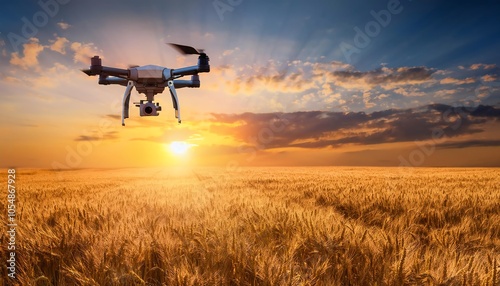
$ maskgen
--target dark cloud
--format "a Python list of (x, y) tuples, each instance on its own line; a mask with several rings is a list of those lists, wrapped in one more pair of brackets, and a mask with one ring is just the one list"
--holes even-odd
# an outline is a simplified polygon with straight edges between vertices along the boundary
[(327, 79), (333, 84), (347, 88), (357, 88), (370, 89), (379, 86), (386, 88), (393, 88), (398, 86), (419, 84), (435, 80), (431, 77), (435, 70), (427, 67), (407, 67), (391, 68), (383, 67), (378, 69), (369, 71), (343, 70), (336, 70), (327, 73)]
[(165, 143), (164, 139), (163, 141), (163, 136), (151, 136), (147, 137), (140, 137), (129, 139), (132, 141), (146, 141), (158, 143)]
[(474, 116), (492, 117), (496, 117), (499, 118), (500, 116), (500, 109), (490, 106), (487, 106), (479, 105), (476, 109), (472, 110), (471, 115)]
[(448, 142), (435, 145), (439, 148), (448, 149), (458, 148), (479, 147), (488, 147), (492, 146), (495, 147), (500, 146), (500, 140), (467, 140), (469, 141)]
[(364, 78), (368, 84), (378, 85), (390, 83), (404, 83), (414, 81), (424, 81), (431, 78), (431, 76), (434, 71), (426, 67), (403, 67), (399, 68), (383, 68), (372, 71), (363, 72), (357, 71), (333, 71), (331, 74), (336, 78), (343, 81), (356, 79), (360, 79)]
[(74, 141), (92, 141), (107, 140), (111, 140), (116, 139), (119, 137), (117, 136), (118, 132), (116, 131), (111, 131), (103, 133), (101, 133), (97, 131), (96, 131), (89, 135), (81, 135), (74, 139)]
[(106, 115), (105, 116), (105, 117), (117, 120), (121, 120), (121, 115), (112, 114), (108, 114)]
[(385, 143), (419, 141), (447, 137), (451, 138), (463, 135), (483, 132), (482, 125), (490, 118), (500, 118), (500, 110), (490, 106), (480, 106), (474, 109), (462, 107), (454, 107), (441, 104), (434, 104), (415, 109), (392, 109), (370, 113), (360, 112), (348, 112), (350, 113), (317, 111), (286, 113), (267, 113), (257, 114), (253, 113), (233, 114), (212, 114), (212, 121), (218, 123), (211, 126), (210, 131), (215, 133), (232, 136), (236, 139), (247, 144), (257, 145), (261, 148), (296, 147), (309, 148), (319, 148), (349, 144), (357, 144), (364, 145)]

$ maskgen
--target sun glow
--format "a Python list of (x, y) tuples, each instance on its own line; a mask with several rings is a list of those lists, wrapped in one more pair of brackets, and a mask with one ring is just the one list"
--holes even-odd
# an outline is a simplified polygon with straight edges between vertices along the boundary
[(173, 154), (178, 156), (186, 154), (191, 145), (185, 142), (181, 141), (172, 141), (168, 146), (169, 151)]

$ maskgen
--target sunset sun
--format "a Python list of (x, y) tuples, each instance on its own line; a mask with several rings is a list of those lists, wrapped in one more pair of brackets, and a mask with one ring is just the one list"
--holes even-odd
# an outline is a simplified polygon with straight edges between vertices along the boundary
[(173, 154), (179, 156), (186, 154), (191, 145), (185, 142), (181, 141), (172, 141), (168, 146), (168, 151)]

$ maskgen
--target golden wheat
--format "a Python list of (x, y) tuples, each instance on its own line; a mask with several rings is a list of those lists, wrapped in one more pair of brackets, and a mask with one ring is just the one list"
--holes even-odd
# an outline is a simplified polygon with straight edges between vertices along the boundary
[[(20, 285), (499, 285), (500, 235), (500, 169), (458, 169), (342, 168), (338, 167), (292, 168), (245, 168), (233, 173), (221, 168), (173, 169), (99, 169), (59, 171), (19, 169), (17, 185), (18, 252), (17, 281)], [(6, 257), (7, 235), (1, 232), (2, 257)], [(2, 200), (0, 206), (5, 209), (6, 200)], [(2, 267), (2, 276), (6, 277), (6, 269)]]

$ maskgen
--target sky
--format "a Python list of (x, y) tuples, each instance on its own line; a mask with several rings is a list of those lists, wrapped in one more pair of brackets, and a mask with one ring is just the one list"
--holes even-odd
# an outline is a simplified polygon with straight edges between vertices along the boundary
[[(0, 20), (0, 81), (1, 85), (0, 122), (0, 166), (64, 169), (94, 167), (193, 166), (223, 166), (233, 170), (243, 166), (500, 166), (500, 3), (496, 1), (427, 1), (423, 0), (343, 1), (174, 0), (170, 1), (129, 1), (21, 0), (3, 3)], [(90, 66), (90, 56), (99, 55), (105, 66), (122, 68), (152, 64), (175, 69), (196, 64), (197, 56), (180, 54), (165, 43), (178, 43), (204, 49), (210, 58), (211, 72), (200, 74), (201, 89), (178, 89), (183, 122), (177, 124), (168, 91), (154, 97), (163, 107), (159, 117), (140, 117), (138, 108), (132, 105), (126, 127), (120, 126), (121, 102), (125, 87), (98, 85), (96, 77), (89, 77), (80, 71)], [(131, 103), (146, 98), (133, 91)]]

